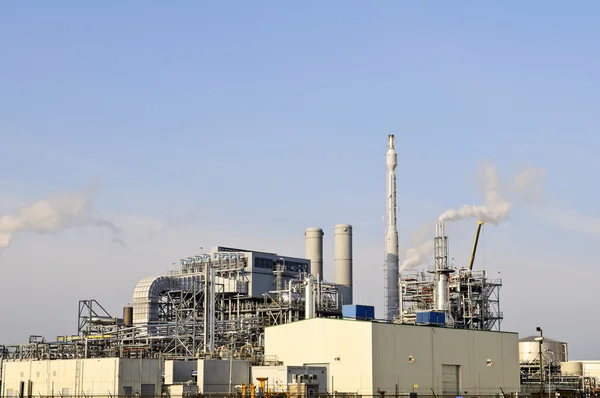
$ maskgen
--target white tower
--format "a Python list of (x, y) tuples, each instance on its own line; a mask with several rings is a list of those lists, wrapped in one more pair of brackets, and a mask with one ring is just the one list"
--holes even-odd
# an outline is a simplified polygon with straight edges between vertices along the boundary
[(387, 212), (386, 216), (387, 220), (386, 235), (385, 277), (384, 290), (385, 315), (387, 320), (391, 321), (398, 312), (399, 308), (399, 296), (398, 281), (399, 277), (398, 270), (398, 232), (396, 222), (396, 181), (395, 170), (397, 166), (397, 154), (395, 150), (395, 144), (394, 135), (388, 135), (388, 149), (386, 155), (387, 177)]
[(342, 297), (342, 301), (343, 305), (353, 304), (353, 265), (352, 242), (352, 236), (353, 230), (351, 225), (347, 224), (337, 224), (334, 228), (334, 251), (335, 273), (335, 278), (338, 290)]

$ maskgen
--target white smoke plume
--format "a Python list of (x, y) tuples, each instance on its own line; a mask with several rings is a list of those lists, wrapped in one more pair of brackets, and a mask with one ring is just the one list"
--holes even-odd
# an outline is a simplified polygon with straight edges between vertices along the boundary
[(54, 233), (74, 227), (92, 226), (106, 229), (111, 233), (113, 241), (124, 246), (124, 242), (119, 237), (120, 229), (109, 221), (93, 214), (91, 196), (93, 186), (81, 192), (68, 192), (35, 202), (18, 210), (13, 214), (0, 216), (0, 250), (4, 249), (9, 246), (15, 235), (21, 232), (33, 232), (41, 234)]
[[(463, 205), (456, 209), (448, 209), (439, 216), (438, 222), (454, 222), (469, 218), (473, 218), (488, 224), (497, 224), (508, 219), (514, 203), (502, 195), (502, 182), (494, 165), (488, 161), (483, 161), (480, 166), (477, 177), (478, 184), (484, 195), (484, 204), (476, 205)], [(524, 202), (531, 203), (538, 203), (542, 197), (542, 185), (546, 175), (546, 170), (531, 167), (515, 175), (511, 187), (513, 193)], [(405, 258), (400, 268), (401, 271), (407, 268), (412, 268), (424, 263), (433, 252), (433, 243), (431, 238), (434, 230), (434, 223), (429, 223), (412, 237), (412, 246), (405, 253)], [(427, 230), (428, 236), (422, 233)]]
[(485, 198), (485, 204), (481, 205), (463, 205), (458, 209), (451, 209), (446, 211), (439, 216), (439, 222), (450, 222), (462, 220), (468, 218), (474, 218), (488, 224), (496, 224), (507, 219), (513, 206), (511, 202), (505, 199), (500, 195), (501, 183), (496, 169), (492, 163), (487, 161), (482, 163), (478, 174), (479, 180), (479, 184), (483, 190)]
[(430, 238), (433, 230), (433, 223), (428, 223), (411, 236), (411, 247), (405, 251), (404, 260), (400, 267), (400, 271), (407, 268), (411, 268), (423, 263), (433, 252), (433, 243)]
[(547, 176), (546, 170), (534, 167), (530, 167), (516, 175), (513, 180), (513, 189), (516, 195), (523, 201), (527, 203), (537, 203), (542, 200), (543, 192), (543, 184)]
[(417, 266), (421, 264), (432, 254), (433, 250), (433, 241), (426, 241), (415, 247), (410, 248), (406, 251), (404, 260), (400, 267), (400, 271), (401, 271), (407, 268), (412, 268)]

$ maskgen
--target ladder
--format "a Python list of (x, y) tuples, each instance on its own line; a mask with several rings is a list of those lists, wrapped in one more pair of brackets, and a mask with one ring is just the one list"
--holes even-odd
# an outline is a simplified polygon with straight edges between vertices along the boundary
[(81, 360), (76, 358), (75, 382), (74, 390), (75, 388), (74, 395), (75, 397), (79, 397), (81, 396), (80, 392), (81, 388)]

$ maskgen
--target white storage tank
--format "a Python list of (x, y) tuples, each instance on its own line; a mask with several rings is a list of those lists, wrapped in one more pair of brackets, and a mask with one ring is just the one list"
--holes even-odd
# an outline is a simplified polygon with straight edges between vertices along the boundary
[[(544, 336), (542, 346), (544, 364), (550, 361), (554, 364), (558, 364), (568, 361), (568, 343), (545, 337)], [(540, 336), (529, 336), (519, 340), (519, 358), (521, 363), (530, 363), (539, 362), (539, 342), (535, 340)]]

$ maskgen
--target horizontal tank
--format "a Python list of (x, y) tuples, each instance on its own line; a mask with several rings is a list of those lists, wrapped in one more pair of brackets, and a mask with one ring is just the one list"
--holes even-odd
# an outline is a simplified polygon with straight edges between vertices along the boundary
[(561, 363), (561, 374), (564, 376), (582, 376), (583, 374), (583, 366), (582, 362), (576, 361), (572, 362), (565, 362)]
[[(568, 361), (568, 350), (567, 343), (545, 337), (544, 336), (542, 347), (544, 360), (544, 364), (550, 361), (555, 364)], [(520, 362), (525, 363), (539, 362), (539, 342), (535, 340), (539, 336), (530, 336), (524, 338), (519, 341), (519, 354)]]
[[(300, 295), (299, 293), (293, 292), (291, 297), (293, 302), (297, 302), (304, 301), (304, 296)], [(282, 301), (285, 303), (289, 303), (290, 301), (290, 294), (287, 292), (285, 292), (281, 294)]]

